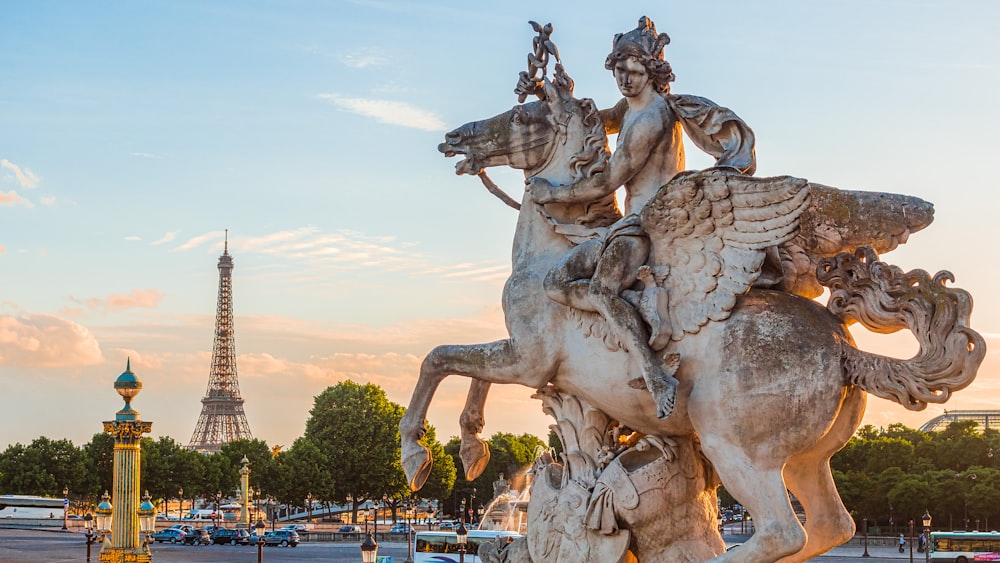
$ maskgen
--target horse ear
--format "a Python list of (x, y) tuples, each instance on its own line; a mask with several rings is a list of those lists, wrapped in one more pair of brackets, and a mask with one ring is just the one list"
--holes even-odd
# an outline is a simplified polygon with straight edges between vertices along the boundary
[(555, 82), (545, 78), (541, 80), (543, 87), (544, 99), (550, 103), (559, 101), (562, 97), (560, 91)]
[(574, 83), (573, 79), (568, 74), (561, 63), (556, 63), (553, 75), (553, 82), (561, 97), (566, 98), (573, 98)]

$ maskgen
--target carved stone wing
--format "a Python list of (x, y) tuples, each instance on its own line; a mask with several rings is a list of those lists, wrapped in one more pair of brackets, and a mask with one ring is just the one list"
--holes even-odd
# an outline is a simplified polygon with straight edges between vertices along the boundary
[(754, 178), (723, 169), (708, 169), (704, 171), (682, 173), (665, 185), (641, 212), (641, 223), (651, 240), (650, 264), (657, 275), (656, 283), (667, 291), (667, 299), (661, 300), (659, 315), (667, 321), (673, 340), (680, 340), (685, 333), (695, 333), (710, 320), (727, 319), (738, 296), (747, 291), (759, 276), (766, 248), (787, 242), (798, 233), (799, 219), (809, 202), (809, 185), (806, 180), (787, 176), (767, 178)]

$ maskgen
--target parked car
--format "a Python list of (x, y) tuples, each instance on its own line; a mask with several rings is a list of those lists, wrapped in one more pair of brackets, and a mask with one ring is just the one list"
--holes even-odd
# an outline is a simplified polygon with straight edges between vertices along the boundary
[(207, 530), (201, 528), (193, 530), (183, 538), (183, 544), (188, 545), (209, 545), (211, 542), (211, 537)]
[(308, 532), (308, 527), (304, 524), (289, 524), (278, 529), (282, 530), (292, 530), (298, 533)]
[(150, 534), (150, 538), (156, 542), (159, 543), (165, 542), (174, 543), (182, 542), (186, 535), (185, 531), (175, 528), (168, 528), (163, 530)]
[(339, 528), (338, 533), (346, 534), (349, 533), (361, 533), (361, 527), (354, 525), (344, 525)]
[(458, 528), (458, 523), (450, 521), (443, 521), (438, 525), (440, 530), (447, 530), (454, 529)]
[(196, 528), (188, 524), (175, 524), (166, 529), (176, 529), (180, 530), (186, 534), (190, 534)]
[(248, 531), (244, 529), (229, 529), (219, 527), (212, 536), (212, 543), (214, 544), (247, 545), (250, 540), (250, 535)]
[(389, 533), (403, 533), (405, 534), (413, 532), (411, 526), (407, 523), (396, 523), (390, 528)]
[(282, 547), (289, 546), (296, 547), (299, 542), (299, 536), (296, 531), (288, 529), (279, 529), (279, 530), (268, 532), (264, 535), (265, 545), (270, 546), (278, 545)]

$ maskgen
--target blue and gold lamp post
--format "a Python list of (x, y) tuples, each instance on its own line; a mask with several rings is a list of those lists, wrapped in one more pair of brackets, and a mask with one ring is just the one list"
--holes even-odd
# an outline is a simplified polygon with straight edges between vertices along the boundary
[(250, 518), (249, 503), (250, 499), (249, 478), (250, 471), (248, 458), (244, 455), (241, 460), (241, 468), (239, 471), (241, 477), (240, 481), (241, 501), (241, 511), (239, 519), (239, 527), (250, 528)]
[[(152, 422), (139, 420), (139, 412), (132, 409), (130, 403), (142, 388), (142, 384), (131, 370), (129, 361), (125, 370), (114, 383), (114, 388), (125, 401), (125, 407), (116, 413), (115, 420), (103, 422), (104, 431), (114, 436), (114, 444), (112, 501), (105, 509), (111, 514), (105, 527), (110, 530), (110, 535), (106, 537), (99, 556), (100, 563), (143, 563), (153, 561), (146, 541), (140, 541), (140, 442), (143, 434), (151, 432)], [(100, 522), (102, 516), (100, 508), (97, 515)]]

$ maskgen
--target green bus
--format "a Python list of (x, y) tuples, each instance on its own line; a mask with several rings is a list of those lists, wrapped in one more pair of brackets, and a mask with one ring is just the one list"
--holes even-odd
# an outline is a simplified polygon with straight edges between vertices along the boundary
[(931, 532), (930, 545), (930, 561), (945, 563), (970, 563), (976, 561), (1000, 561), (1000, 533), (994, 532), (975, 532), (953, 531), (951, 532)]

